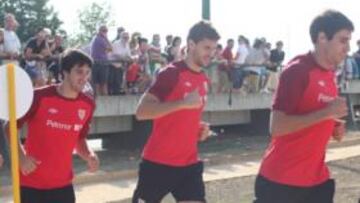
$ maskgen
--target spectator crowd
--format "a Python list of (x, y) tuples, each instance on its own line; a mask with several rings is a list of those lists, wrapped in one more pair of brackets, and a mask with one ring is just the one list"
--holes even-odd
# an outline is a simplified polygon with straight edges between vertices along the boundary
[[(165, 44), (162, 43), (160, 34), (153, 34), (152, 39), (148, 40), (139, 32), (131, 33), (122, 27), (118, 27), (116, 38), (111, 41), (108, 36), (108, 26), (101, 25), (89, 43), (78, 47), (90, 56), (95, 62), (92, 68), (92, 77), (87, 88), (94, 90), (95, 95), (118, 95), (143, 93), (147, 89), (159, 72), (169, 64), (184, 59), (187, 53), (186, 43), (180, 37), (169, 34), (165, 38)], [(247, 37), (239, 35), (237, 39), (227, 39), (226, 45), (218, 44), (216, 51), (213, 55), (211, 64), (207, 67), (203, 67), (211, 82), (210, 92), (214, 94), (232, 92), (244, 95), (251, 93), (272, 93), (275, 89), (285, 56), (283, 41), (277, 41), (274, 46), (263, 37), (255, 39), (252, 45)], [(59, 63), (59, 56), (65, 50), (63, 36), (52, 31), (47, 28), (39, 28), (33, 37), (21, 43), (15, 31), (19, 25), (14, 15), (7, 13), (4, 20), (4, 27), (0, 29), (0, 64), (13, 62), (24, 68), (31, 78), (35, 87), (40, 87), (48, 84), (59, 83), (61, 79)], [(358, 43), (359, 49), (351, 56), (349, 55), (339, 69), (339, 78), (347, 80), (360, 78), (360, 39)]]

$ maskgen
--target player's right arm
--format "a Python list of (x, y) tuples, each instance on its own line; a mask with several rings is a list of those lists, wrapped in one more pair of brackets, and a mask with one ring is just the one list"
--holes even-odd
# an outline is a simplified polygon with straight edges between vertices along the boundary
[(164, 102), (160, 101), (158, 97), (153, 94), (148, 92), (143, 95), (138, 105), (136, 112), (136, 117), (138, 120), (142, 120), (155, 119), (164, 116), (168, 114), (182, 109), (186, 109), (199, 108), (202, 104), (201, 98), (198, 92), (198, 90), (195, 90), (189, 94), (182, 100), (168, 102)]
[(201, 98), (197, 89), (187, 95), (183, 98), (176, 100), (168, 101), (168, 96), (172, 94), (178, 83), (179, 77), (179, 69), (171, 67), (160, 72), (155, 81), (148, 91), (142, 96), (137, 107), (136, 116), (138, 120), (142, 120), (155, 119), (164, 116), (168, 114), (182, 109), (186, 109), (199, 108), (202, 104)]
[[(19, 159), (20, 165), (20, 169), (23, 175), (28, 175), (36, 170), (38, 165), (40, 164), (40, 161), (36, 160), (35, 158), (28, 155), (27, 154), (23, 146), (19, 140), (18, 149)], [(9, 147), (10, 145), (10, 134), (9, 125), (7, 124), (5, 124), (6, 133), (6, 137), (8, 141)]]
[[(20, 141), (19, 140), (18, 151), (19, 155), (20, 169), (23, 175), (27, 175), (35, 171), (40, 163), (41, 162), (37, 160), (33, 157), (28, 154), (27, 153)], [(18, 129), (22, 129), (27, 122), (35, 115), (40, 103), (40, 98), (39, 93), (38, 91), (34, 91), (34, 99), (30, 108), (26, 114), (21, 118), (17, 120), (17, 125)], [(5, 126), (6, 133), (5, 133), (10, 147), (10, 131), (8, 123), (6, 123)], [(19, 137), (18, 135), (17, 138)]]
[(331, 102), (327, 104), (325, 108), (305, 114), (300, 114), (296, 113), (299, 105), (303, 100), (303, 95), (307, 87), (309, 80), (308, 70), (307, 72), (306, 67), (298, 64), (287, 69), (281, 74), (270, 118), (270, 132), (272, 136), (285, 136), (289, 134), (305, 128), (327, 119), (338, 119), (347, 115), (347, 108), (345, 98), (336, 98)]
[(332, 119), (336, 120), (346, 116), (348, 113), (348, 111), (345, 98), (340, 97), (335, 99), (335, 100), (331, 102), (323, 109), (303, 115), (289, 115), (286, 113), (281, 111), (273, 110), (271, 114), (270, 123), (270, 131), (273, 136), (283, 136), (292, 133), (310, 126), (327, 119)]

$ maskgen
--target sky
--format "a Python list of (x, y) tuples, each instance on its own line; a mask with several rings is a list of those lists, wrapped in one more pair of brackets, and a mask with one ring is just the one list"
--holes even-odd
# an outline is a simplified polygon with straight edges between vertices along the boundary
[[(287, 60), (298, 54), (306, 52), (312, 48), (312, 46), (309, 35), (309, 26), (313, 18), (318, 14), (327, 9), (335, 9), (341, 11), (352, 20), (355, 26), (355, 30), (351, 44), (351, 52), (355, 52), (356, 46), (356, 40), (360, 38), (360, 12), (355, 0), (313, 0), (309, 1), (279, 0), (211, 0), (211, 21), (220, 34), (221, 38), (220, 42), (225, 45), (226, 40), (230, 38), (236, 39), (239, 34), (244, 35), (252, 41), (257, 37), (264, 37), (274, 45), (276, 41), (283, 40)], [(160, 33), (164, 45), (166, 34), (180, 35), (184, 40), (190, 27), (201, 19), (201, 6), (202, 0), (101, 0), (96, 0), (97, 3), (111, 4), (111, 19), (115, 21), (115, 26), (110, 28), (109, 39), (115, 38), (116, 27), (123, 26), (129, 32), (139, 31), (150, 40), (153, 33)], [(71, 7), (63, 0), (50, 0), (49, 2), (59, 14), (60, 19), (64, 22), (63, 28), (69, 33), (73, 33), (78, 27), (78, 11), (85, 6), (95, 2), (95, 0), (79, 0), (71, 1)]]

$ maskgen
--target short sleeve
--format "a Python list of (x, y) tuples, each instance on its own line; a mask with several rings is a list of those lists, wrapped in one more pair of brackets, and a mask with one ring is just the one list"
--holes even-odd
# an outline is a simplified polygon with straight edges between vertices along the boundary
[(308, 74), (310, 74), (306, 71), (306, 67), (299, 65), (295, 65), (284, 70), (280, 77), (279, 84), (276, 92), (275, 97), (272, 108), (275, 110), (281, 111), (287, 114), (294, 114), (299, 103), (302, 99), (302, 97), (307, 87), (308, 82), (309, 78)]
[(34, 98), (30, 108), (26, 114), (24, 116), (17, 120), (17, 125), (19, 129), (22, 128), (23, 125), (35, 115), (37, 110), (40, 105), (40, 92), (39, 90), (35, 90), (34, 93)]
[(151, 87), (150, 86), (149, 93), (150, 93), (158, 98), (160, 101), (164, 101), (166, 98), (172, 91), (175, 87), (178, 81), (179, 77), (179, 72), (178, 68), (169, 67), (159, 73), (160, 74), (156, 77), (155, 81)]

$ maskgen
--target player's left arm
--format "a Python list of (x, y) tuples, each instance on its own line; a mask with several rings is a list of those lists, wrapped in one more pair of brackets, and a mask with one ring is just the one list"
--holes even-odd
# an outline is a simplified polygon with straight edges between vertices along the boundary
[(199, 127), (199, 141), (201, 142), (206, 140), (211, 136), (210, 123), (203, 121), (201, 121)]
[(99, 159), (95, 152), (89, 147), (87, 142), (86, 139), (87, 136), (90, 128), (90, 124), (92, 119), (95, 108), (95, 105), (90, 115), (80, 133), (78, 141), (76, 145), (76, 151), (79, 156), (85, 161), (87, 162), (89, 172), (95, 172), (98, 170), (100, 163)]
[(85, 161), (87, 162), (89, 172), (95, 172), (98, 170), (100, 163), (99, 159), (95, 152), (89, 147), (87, 143), (86, 138), (80, 138), (76, 146), (76, 151), (79, 156)]
[(343, 139), (345, 135), (346, 131), (345, 123), (336, 122), (333, 132), (332, 136), (334, 140), (339, 141), (337, 142), (341, 142)]

